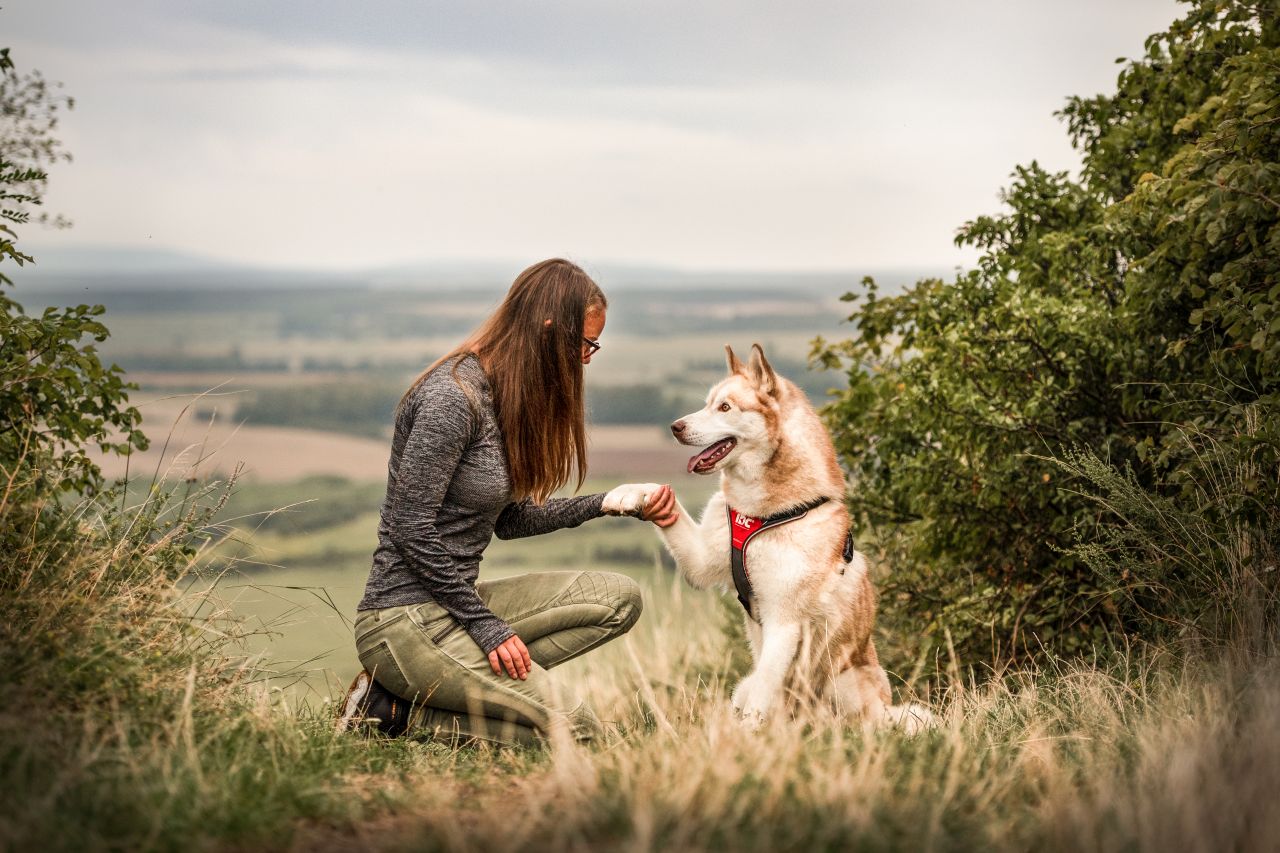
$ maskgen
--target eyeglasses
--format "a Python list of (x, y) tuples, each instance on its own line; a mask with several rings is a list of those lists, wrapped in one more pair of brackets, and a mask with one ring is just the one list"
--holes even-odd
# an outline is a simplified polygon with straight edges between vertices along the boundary
[(583, 343), (588, 349), (586, 354), (587, 358), (592, 356), (601, 349), (601, 344), (596, 340), (589, 339), (584, 336), (582, 339)]

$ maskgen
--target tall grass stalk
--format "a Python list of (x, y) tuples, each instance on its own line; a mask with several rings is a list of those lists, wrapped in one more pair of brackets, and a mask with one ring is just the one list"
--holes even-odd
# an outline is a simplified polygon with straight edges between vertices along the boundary
[(1145, 488), (1130, 468), (1118, 469), (1090, 451), (1075, 450), (1054, 461), (1078, 484), (1077, 492), (1098, 505), (1099, 518), (1070, 550), (1094, 572), (1123, 623), (1147, 642), (1176, 641), (1181, 648), (1195, 645), (1229, 649), (1248, 655), (1257, 641), (1269, 642), (1280, 615), (1280, 439), (1270, 432), (1275, 423), (1256, 406), (1243, 407), (1234, 432), (1215, 434), (1186, 425), (1178, 429), (1188, 453), (1196, 458), (1193, 475), (1159, 489)]
[[(332, 739), (327, 721), (304, 709), (290, 709), (255, 685), (256, 663), (243, 652), (244, 627), (216, 598), (216, 586), (193, 594), (184, 581), (199, 569), (208, 544), (234, 532), (210, 521), (234, 492), (235, 478), (201, 484), (159, 480), (133, 504), (122, 486), (68, 503), (43, 498), (9, 506), (6, 541), (17, 543), (0, 564), (0, 781), (10, 803), (0, 813), (0, 848), (170, 849), (193, 839), (229, 841), (279, 835), (295, 820), (362, 813), (364, 802), (379, 802), (394, 794), (394, 774), (370, 797), (347, 798), (346, 772), (383, 772), (402, 751), (397, 746), (371, 751), (356, 741)], [(31, 494), (20, 481), (14, 493)]]

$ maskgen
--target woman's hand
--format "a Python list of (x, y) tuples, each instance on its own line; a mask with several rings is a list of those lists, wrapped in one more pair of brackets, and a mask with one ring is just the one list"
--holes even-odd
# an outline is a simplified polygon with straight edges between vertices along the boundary
[(502, 674), (503, 670), (513, 679), (526, 680), (532, 666), (532, 662), (526, 646), (518, 636), (513, 635), (488, 654), (489, 662), (495, 674)]
[(654, 493), (649, 495), (640, 516), (643, 519), (651, 522), (661, 528), (669, 527), (679, 519), (679, 507), (675, 497), (674, 491), (669, 484), (664, 484)]
[(622, 484), (606, 494), (602, 506), (604, 513), (612, 515), (629, 515), (651, 521), (661, 527), (671, 526), (678, 518), (678, 510), (673, 491), (669, 485), (652, 483)]

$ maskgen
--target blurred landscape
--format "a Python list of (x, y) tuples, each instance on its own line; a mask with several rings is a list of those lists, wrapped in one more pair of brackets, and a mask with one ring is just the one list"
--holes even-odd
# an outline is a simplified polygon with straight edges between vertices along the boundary
[[(423, 367), (462, 338), (499, 303), (510, 281), (490, 274), (368, 274), (363, 280), (218, 269), (95, 273), (64, 264), (23, 275), (19, 293), (30, 314), (49, 306), (102, 303), (113, 335), (99, 347), (104, 361), (117, 363), (144, 389), (137, 402), (150, 404), (160, 396), (212, 392), (192, 408), (196, 420), (230, 419), (251, 428), (281, 425), (378, 439), (389, 436), (392, 409), (406, 386)], [(802, 386), (817, 403), (842, 377), (806, 368), (813, 337), (840, 335), (845, 311), (838, 297), (857, 288), (862, 274), (685, 274), (655, 271), (623, 273), (617, 285), (597, 273), (611, 303), (603, 350), (588, 370), (589, 419), (596, 426), (639, 425), (660, 427), (700, 404), (708, 384), (723, 372), (723, 345), (763, 344), (777, 368)], [(879, 279), (890, 292), (930, 271), (897, 271)]]
[[(462, 339), (499, 303), (518, 267), (483, 266), (374, 272), (343, 277), (222, 267), (175, 255), (59, 253), (20, 280), (17, 294), (30, 315), (49, 307), (101, 302), (112, 335), (98, 346), (104, 363), (118, 363), (141, 389), (131, 394), (152, 446), (129, 457), (96, 456), (108, 479), (127, 477), (140, 494), (156, 478), (200, 484), (239, 471), (235, 493), (218, 518), (235, 532), (210, 555), (233, 558), (237, 569), (216, 579), (223, 597), (260, 632), (250, 643), (281, 676), (281, 684), (323, 697), (356, 668), (349, 626), (368, 571), (383, 496), (395, 403), (421, 369)], [(724, 373), (723, 346), (762, 343), (777, 369), (801, 385), (817, 406), (845, 380), (838, 372), (810, 370), (808, 357), (814, 337), (847, 334), (840, 295), (857, 288), (862, 274), (684, 274), (668, 270), (592, 271), (611, 301), (602, 349), (587, 369), (589, 422), (589, 493), (632, 481), (671, 482), (689, 509), (700, 508), (717, 483), (684, 472), (688, 453), (670, 437), (666, 424), (701, 405), (706, 389)], [(600, 519), (579, 529), (522, 541), (494, 542), (486, 553), (482, 577), (549, 569), (593, 567), (627, 572), (656, 591), (668, 580), (657, 538), (647, 526), (628, 519)], [(935, 270), (882, 272), (876, 279), (891, 291)]]

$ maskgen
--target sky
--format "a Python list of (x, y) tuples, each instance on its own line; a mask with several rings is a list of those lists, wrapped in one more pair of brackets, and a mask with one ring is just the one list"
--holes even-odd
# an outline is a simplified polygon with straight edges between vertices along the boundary
[(952, 245), (956, 229), (974, 216), (999, 210), (998, 192), (1015, 166), (1035, 159), (1055, 171), (1079, 166), (1056, 111), (1069, 95), (1112, 91), (1120, 57), (1139, 55), (1144, 38), (1181, 15), (1174, 0), (768, 0), (208, 0), (9, 0), (0, 4), (0, 30), (20, 70), (38, 69), (77, 99), (59, 130), (75, 161), (53, 171), (45, 207), (75, 222), (68, 231), (26, 230), (21, 245), (51, 255), (80, 246), (179, 252), (254, 266), (337, 270), (567, 256), (588, 264), (616, 263), (698, 270), (871, 270), (965, 265), (973, 255)]

